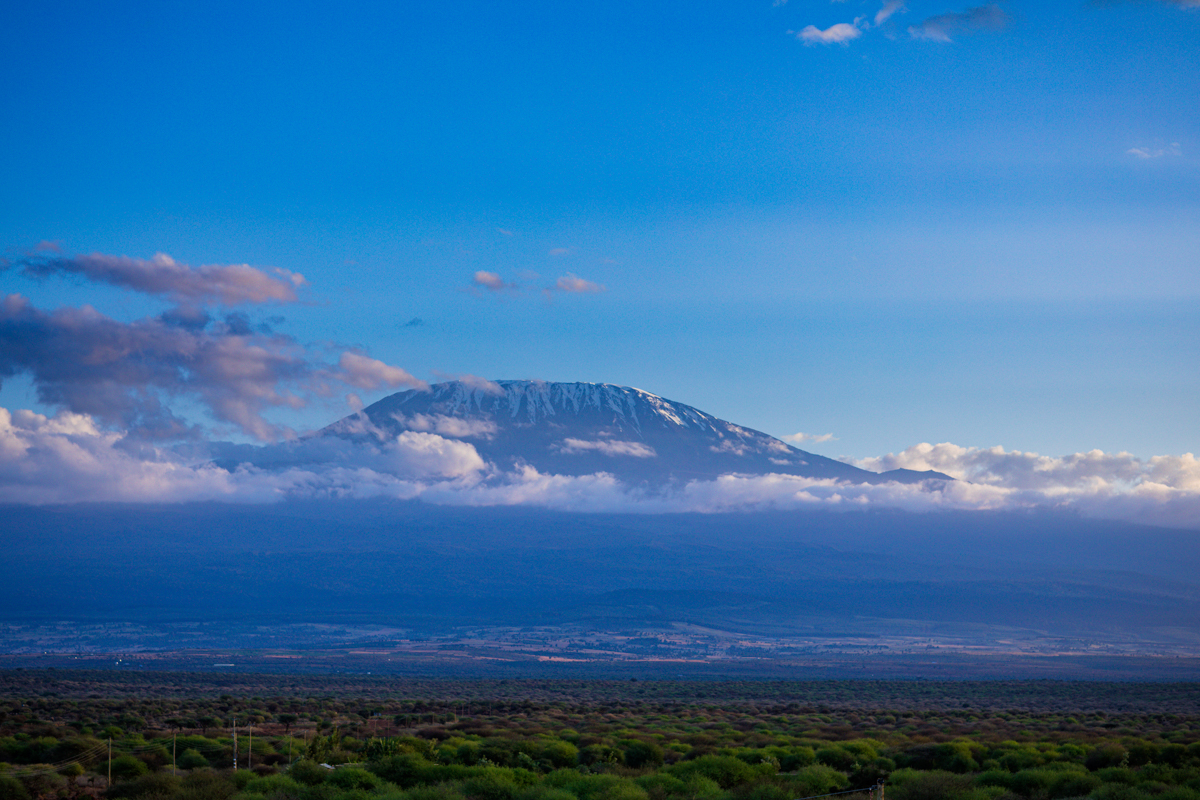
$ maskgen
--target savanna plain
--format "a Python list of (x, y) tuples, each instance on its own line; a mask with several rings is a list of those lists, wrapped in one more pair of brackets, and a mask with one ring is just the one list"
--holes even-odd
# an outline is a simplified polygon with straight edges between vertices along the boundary
[(790, 800), (836, 794), (902, 800), (1060, 800), (1064, 798), (1194, 800), (1200, 797), (1200, 683), (1127, 683), (1071, 681), (897, 681), (420, 679), (372, 676), (47, 669), (0, 670), (0, 800), (100, 797), (145, 800)]

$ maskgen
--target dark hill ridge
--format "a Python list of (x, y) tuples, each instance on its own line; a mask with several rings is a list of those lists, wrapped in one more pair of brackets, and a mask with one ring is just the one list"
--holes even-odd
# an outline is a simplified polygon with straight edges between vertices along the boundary
[(453, 381), (433, 385), (429, 389), (398, 392), (322, 430), (321, 435), (391, 439), (405, 431), (433, 433), (471, 443), (483, 458), (509, 470), (525, 462), (543, 473), (577, 475), (607, 472), (631, 484), (710, 480), (724, 474), (759, 474), (778, 473), (856, 483), (915, 482), (952, 479), (943, 473), (903, 470), (875, 473), (795, 448), (771, 436), (717, 418), (691, 407), (638, 389), (607, 384), (524, 381), (470, 382)]

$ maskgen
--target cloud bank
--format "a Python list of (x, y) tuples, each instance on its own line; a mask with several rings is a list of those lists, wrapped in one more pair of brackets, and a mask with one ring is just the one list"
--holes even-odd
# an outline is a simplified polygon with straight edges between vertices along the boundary
[[(725, 475), (715, 480), (695, 481), (659, 491), (627, 486), (606, 472), (580, 476), (545, 474), (525, 465), (504, 471), (485, 461), (466, 438), (487, 435), (485, 430), (451, 430), (434, 418), (411, 421), (427, 430), (409, 430), (385, 439), (317, 436), (264, 446), (213, 444), (163, 449), (100, 427), (92, 417), (67, 411), (48, 417), (30, 412), (0, 410), (0, 502), (30, 504), (119, 501), (140, 502), (218, 501), (260, 503), (299, 498), (352, 498), (391, 497), (447, 505), (525, 505), (572, 511), (642, 513), (891, 508), (919, 512), (962, 510), (1067, 509), (1086, 516), (1200, 529), (1200, 461), (1192, 454), (1139, 459), (1126, 453), (1089, 452), (1055, 458), (995, 448), (967, 448), (947, 443), (917, 445), (902, 452), (856, 462), (869, 469), (936, 469), (960, 479), (949, 483), (858, 485), (786, 475)], [(612, 442), (612, 456), (649, 457), (626, 442)], [(564, 445), (578, 452), (598, 451), (600, 443), (571, 441)]]
[(332, 357), (271, 329), (271, 324), (254, 324), (244, 311), (229, 311), (218, 319), (205, 307), (294, 303), (306, 281), (299, 273), (281, 269), (265, 270), (243, 264), (190, 267), (160, 253), (149, 260), (105, 255), (63, 256), (54, 248), (40, 248), (38, 253), (6, 266), (36, 280), (65, 275), (166, 299), (175, 305), (157, 316), (126, 322), (111, 318), (88, 306), (41, 310), (19, 293), (0, 297), (0, 380), (26, 374), (33, 380), (39, 401), (125, 431), (124, 437), (151, 440), (201, 439), (203, 427), (176, 414), (169, 406), (178, 399), (201, 405), (215, 421), (263, 442), (291, 437), (295, 433), (263, 416), (273, 408), (302, 408), (316, 398), (333, 396), (336, 384), (363, 390), (428, 387), (406, 371), (351, 350)]

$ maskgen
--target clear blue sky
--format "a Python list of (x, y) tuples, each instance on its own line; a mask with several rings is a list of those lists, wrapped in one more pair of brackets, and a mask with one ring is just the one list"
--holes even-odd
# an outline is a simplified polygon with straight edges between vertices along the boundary
[[(970, 4), (915, 0), (886, 16), (887, 3), (807, 1), (347, 3), (44, 2), (1, 7), (0, 246), (13, 259), (47, 241), (69, 254), (167, 255), (190, 265), (245, 263), (303, 273), (302, 303), (247, 310), (303, 342), (351, 345), (428, 381), (445, 374), (606, 382), (637, 386), (774, 435), (832, 433), (838, 440), (808, 446), (826, 455), (872, 456), (929, 440), (1060, 454), (1095, 448), (1146, 455), (1200, 451), (1200, 6), (1179, 1)], [(89, 303), (113, 318), (132, 322), (169, 304), (56, 277), (39, 280), (0, 271), (0, 294), (19, 292), (43, 310)], [(301, 428), (324, 424), (348, 410), (330, 401), (276, 416)], [(40, 408), (28, 378), (5, 380), (0, 406)], [(604, 287), (604, 292), (542, 292), (569, 274)], [(493, 292), (472, 283), (480, 270), (521, 288)]]

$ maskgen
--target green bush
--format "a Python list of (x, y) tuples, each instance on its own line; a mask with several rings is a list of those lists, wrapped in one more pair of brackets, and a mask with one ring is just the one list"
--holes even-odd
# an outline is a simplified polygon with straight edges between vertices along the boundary
[(631, 768), (649, 768), (661, 766), (664, 761), (664, 751), (658, 744), (642, 741), (633, 741), (625, 748), (624, 757), (624, 763)]
[(468, 780), (464, 786), (464, 793), (470, 797), (482, 800), (512, 800), (516, 792), (517, 787), (511, 771), (501, 768), (488, 768), (483, 773)]
[(849, 781), (844, 774), (830, 767), (820, 764), (813, 764), (788, 775), (779, 776), (780, 784), (788, 788), (794, 797), (806, 797), (829, 793), (849, 788)]
[(353, 789), (374, 790), (380, 787), (382, 783), (380, 778), (368, 770), (357, 767), (341, 767), (331, 772), (325, 782), (342, 789)]
[(757, 775), (753, 768), (735, 757), (727, 756), (706, 755), (690, 761), (685, 761), (667, 768), (668, 772), (685, 781), (693, 775), (698, 775), (712, 780), (724, 789), (751, 782)]
[(973, 787), (973, 781), (967, 776), (942, 770), (924, 771), (905, 769), (892, 773), (887, 792), (888, 800), (964, 800)]
[(286, 774), (296, 781), (309, 786), (319, 785), (327, 779), (330, 771), (313, 761), (306, 759), (302, 759), (291, 766)]
[(106, 798), (170, 797), (178, 791), (181, 784), (180, 779), (167, 773), (154, 773), (145, 775), (126, 782), (117, 784), (106, 792)]
[(189, 770), (205, 768), (209, 766), (209, 761), (195, 749), (188, 748), (177, 758), (176, 763), (177, 767)]
[(112, 759), (111, 766), (111, 773), (114, 781), (130, 780), (146, 774), (149, 770), (148, 766), (141, 760), (131, 755), (122, 755)]
[(206, 769), (194, 771), (182, 778), (179, 791), (174, 800), (226, 800), (234, 794), (235, 787), (216, 772)]
[(29, 793), (21, 782), (12, 776), (0, 773), (0, 800), (29, 800)]

